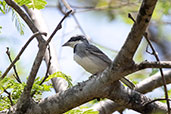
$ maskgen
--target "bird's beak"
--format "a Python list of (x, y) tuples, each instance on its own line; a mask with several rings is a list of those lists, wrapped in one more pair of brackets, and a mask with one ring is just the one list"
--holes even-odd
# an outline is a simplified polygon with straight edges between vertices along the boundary
[(67, 41), (66, 43), (62, 45), (62, 47), (67, 46), (69, 46), (69, 43)]

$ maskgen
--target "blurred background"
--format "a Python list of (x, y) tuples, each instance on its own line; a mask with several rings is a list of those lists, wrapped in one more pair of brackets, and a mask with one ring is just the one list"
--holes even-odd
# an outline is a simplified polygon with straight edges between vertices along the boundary
[[(90, 42), (98, 47), (113, 60), (126, 40), (127, 36), (130, 31), (133, 24), (132, 20), (127, 17), (129, 12), (135, 19), (139, 8), (142, 1), (140, 0), (67, 0), (76, 13), (70, 16), (64, 21), (62, 29), (56, 34), (52, 41), (56, 49), (58, 57), (58, 61), (60, 70), (67, 75), (71, 76), (73, 81), (74, 85), (82, 81), (87, 79), (90, 75), (73, 60), (73, 50), (68, 47), (61, 47), (61, 45), (73, 36), (81, 34), (87, 36)], [(0, 29), (0, 71), (4, 72), (7, 67), (10, 63), (6, 53), (6, 47), (9, 47), (11, 54), (12, 58), (14, 58), (25, 43), (32, 34), (30, 30), (23, 20), (13, 11), (10, 11), (4, 15), (5, 14), (0, 13), (0, 25), (3, 29)], [(160, 0), (158, 2), (151, 21), (149, 25), (147, 30), (149, 37), (158, 53), (161, 60), (171, 60), (171, 5), (171, 1), (165, 0)], [(47, 4), (45, 8), (41, 10), (43, 18), (50, 35), (63, 16), (63, 12), (66, 12), (67, 10), (64, 6), (60, 0), (47, 0)], [(16, 65), (17, 66), (17, 70), (22, 80), (22, 81), (26, 81), (26, 78), (29, 74), (32, 65), (38, 50), (38, 44), (36, 40), (33, 40), (30, 44), (25, 51)], [(147, 48), (147, 43), (145, 39), (143, 39), (134, 58), (134, 60), (138, 63), (146, 60), (151, 61), (155, 61), (155, 58), (153, 56), (146, 52), (146, 50), (151, 51), (151, 50)], [(127, 77), (135, 83), (135, 84), (144, 79), (159, 71), (156, 69), (148, 69), (130, 75)], [(163, 87), (156, 89), (152, 92), (147, 94), (148, 97), (154, 98), (164, 96)], [(39, 71), (38, 76), (43, 77), (46, 71), (46, 64), (43, 62)], [(45, 92), (42, 97), (46, 97), (55, 93), (53, 89), (51, 92)], [(127, 109), (124, 113), (130, 114), (137, 113)], [(13, 70), (11, 70), (10, 75), (13, 75)]]

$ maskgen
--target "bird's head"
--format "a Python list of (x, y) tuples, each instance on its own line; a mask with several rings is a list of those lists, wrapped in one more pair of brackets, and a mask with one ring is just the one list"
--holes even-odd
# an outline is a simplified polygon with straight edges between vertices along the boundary
[(88, 41), (85, 36), (81, 35), (77, 35), (79, 36), (74, 36), (72, 37), (64, 44), (61, 46), (69, 46), (73, 48), (74, 48), (75, 45), (81, 43), (88, 43)]

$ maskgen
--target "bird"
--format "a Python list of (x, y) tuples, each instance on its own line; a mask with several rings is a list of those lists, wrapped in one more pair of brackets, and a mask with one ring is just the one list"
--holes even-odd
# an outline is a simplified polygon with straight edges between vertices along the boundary
[[(111, 65), (112, 62), (110, 58), (98, 48), (95, 46), (89, 43), (89, 42), (85, 36), (83, 35), (77, 35), (72, 37), (67, 41), (67, 42), (62, 45), (62, 47), (67, 46), (73, 48), (74, 57), (73, 57), (76, 62), (80, 65), (88, 72), (92, 74), (97, 74), (104, 71), (107, 67)], [(120, 80), (131, 89), (133, 89), (135, 86), (132, 82), (127, 79), (127, 78), (124, 77), (120, 79)]]

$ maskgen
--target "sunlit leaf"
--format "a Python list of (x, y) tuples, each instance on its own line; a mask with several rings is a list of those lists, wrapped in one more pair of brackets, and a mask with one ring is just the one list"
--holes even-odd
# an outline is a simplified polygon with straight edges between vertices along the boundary
[(81, 108), (83, 109), (73, 109), (63, 114), (99, 114), (99, 112), (97, 111), (95, 111), (92, 109), (87, 110), (86, 108)]
[(15, 2), (17, 2), (20, 6), (25, 5), (29, 8), (38, 9), (42, 9), (46, 6), (47, 2), (44, 0), (15, 0)]
[(51, 75), (46, 79), (47, 81), (51, 79), (56, 77), (60, 77), (64, 79), (68, 82), (68, 87), (71, 87), (72, 85), (72, 80), (70, 76), (68, 76), (61, 72), (57, 72)]
[(21, 18), (20, 17), (16, 11), (12, 10), (12, 21), (16, 22), (15, 23), (15, 25), (17, 29), (20, 33), (22, 35), (24, 35), (24, 27), (25, 27), (23, 23), (21, 22)]
[(156, 68), (152, 68), (152, 72), (148, 75), (151, 76), (155, 74), (160, 70)]

